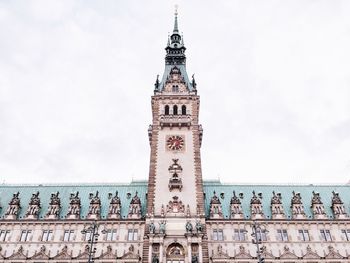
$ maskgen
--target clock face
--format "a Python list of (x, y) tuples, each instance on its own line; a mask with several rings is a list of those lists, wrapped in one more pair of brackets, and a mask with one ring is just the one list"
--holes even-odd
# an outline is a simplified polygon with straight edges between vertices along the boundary
[(182, 136), (176, 135), (170, 135), (172, 136), (168, 136), (166, 140), (166, 145), (168, 150), (179, 151), (183, 150), (185, 145), (184, 138)]

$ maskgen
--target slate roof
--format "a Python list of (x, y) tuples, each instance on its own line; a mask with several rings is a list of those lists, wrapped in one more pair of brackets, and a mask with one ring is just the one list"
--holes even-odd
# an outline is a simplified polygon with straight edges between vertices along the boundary
[[(41, 207), (39, 219), (43, 218), (47, 212), (50, 200), (51, 194), (58, 191), (62, 207), (60, 217), (65, 218), (68, 209), (70, 194), (79, 191), (79, 195), (81, 199), (81, 218), (84, 219), (88, 213), (90, 201), (89, 197), (90, 193), (95, 194), (97, 190), (101, 199), (101, 219), (107, 218), (108, 209), (111, 199), (107, 199), (110, 193), (113, 197), (117, 191), (121, 201), (122, 209), (121, 214), (123, 218), (127, 218), (129, 205), (137, 190), (141, 201), (142, 209), (142, 215), (145, 215), (147, 186), (147, 181), (134, 181), (129, 184), (89, 184), (31, 185), (0, 185), (0, 204), (2, 209), (0, 211), (0, 217), (4, 216), (8, 205), (14, 192), (20, 192), (21, 207), (19, 219), (23, 218), (28, 206), (31, 197), (34, 192), (39, 191), (39, 196), (41, 203)], [(271, 218), (271, 199), (274, 191), (281, 194), (281, 199), (287, 218), (291, 219), (291, 211), (290, 206), (293, 191), (300, 192), (307, 217), (312, 219), (312, 213), (310, 208), (313, 195), (312, 191), (318, 192), (325, 207), (326, 213), (331, 220), (333, 216), (331, 208), (333, 194), (332, 191), (338, 192), (340, 197), (344, 203), (347, 213), (350, 214), (350, 185), (254, 185), (224, 184), (219, 181), (204, 181), (205, 205), (206, 215), (209, 215), (209, 209), (210, 201), (215, 191), (221, 203), (223, 215), (225, 219), (229, 218), (230, 212), (230, 202), (234, 191), (241, 202), (245, 218), (250, 218), (250, 202), (254, 192), (262, 197), (263, 211), (267, 218)]]

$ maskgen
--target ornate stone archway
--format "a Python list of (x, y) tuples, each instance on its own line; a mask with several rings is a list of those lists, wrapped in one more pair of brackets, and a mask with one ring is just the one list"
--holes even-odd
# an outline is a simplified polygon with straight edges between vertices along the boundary
[(185, 263), (186, 254), (184, 248), (180, 243), (174, 242), (169, 245), (166, 250), (166, 263)]

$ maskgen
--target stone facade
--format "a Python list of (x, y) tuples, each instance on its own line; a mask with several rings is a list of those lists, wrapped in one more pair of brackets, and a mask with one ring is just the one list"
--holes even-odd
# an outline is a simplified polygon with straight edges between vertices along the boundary
[(200, 97), (197, 93), (197, 84), (193, 75), (191, 80), (187, 77), (185, 49), (182, 37), (179, 33), (176, 14), (173, 33), (169, 38), (166, 49), (165, 68), (162, 79), (157, 78), (151, 102), (153, 119), (148, 131), (151, 152), (150, 157), (149, 179), (128, 184), (42, 185), (34, 186), (0, 185), (0, 262), (93, 262), (196, 263), (219, 262), (245, 263), (260, 262), (302, 263), (330, 262), (337, 263), (350, 262), (350, 221), (348, 216), (350, 201), (350, 185), (317, 186), (311, 185), (228, 185), (215, 181), (203, 181), (200, 152), (203, 133), (199, 120)]

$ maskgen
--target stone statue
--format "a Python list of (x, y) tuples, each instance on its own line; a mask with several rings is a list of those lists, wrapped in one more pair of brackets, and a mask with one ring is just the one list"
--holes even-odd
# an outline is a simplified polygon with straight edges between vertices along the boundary
[(159, 233), (161, 234), (165, 234), (165, 227), (166, 223), (167, 222), (163, 221), (159, 223), (160, 227), (159, 225)]
[(156, 233), (155, 232), (155, 225), (152, 221), (149, 225), (149, 232), (152, 234)]
[(153, 256), (152, 261), (152, 263), (159, 263), (159, 260), (157, 256)]
[(191, 262), (194, 263), (198, 263), (198, 258), (195, 254), (194, 256), (192, 256)]
[(203, 227), (201, 223), (199, 222), (201, 221), (197, 221), (196, 224), (196, 231), (198, 232), (202, 232), (203, 231)]
[(193, 231), (193, 227), (191, 222), (189, 221), (187, 221), (186, 226), (186, 231), (191, 233)]

